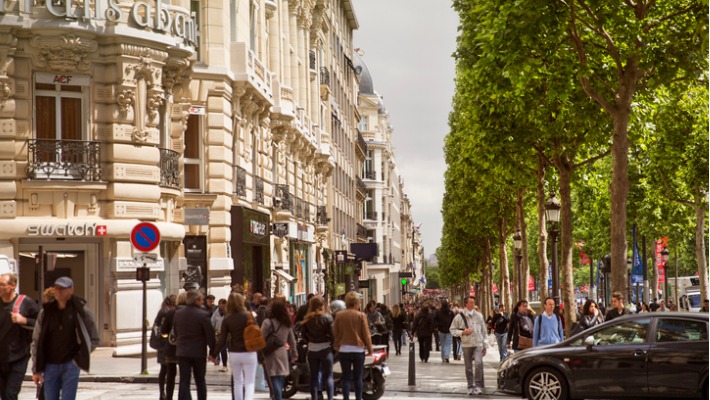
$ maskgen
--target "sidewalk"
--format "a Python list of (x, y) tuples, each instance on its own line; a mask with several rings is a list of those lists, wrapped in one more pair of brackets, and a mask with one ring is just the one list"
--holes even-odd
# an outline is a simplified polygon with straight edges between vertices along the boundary
[[(449, 364), (441, 363), (440, 352), (432, 351), (429, 362), (425, 363), (418, 361), (418, 343), (415, 347), (416, 386), (408, 386), (409, 345), (402, 347), (403, 354), (399, 356), (391, 355), (387, 362), (392, 374), (387, 377), (386, 387), (388, 392), (439, 393), (444, 394), (466, 395), (467, 389), (463, 360), (455, 362), (451, 356)], [(157, 363), (155, 354), (149, 354), (147, 366), (148, 375), (141, 375), (141, 357), (113, 357), (114, 348), (98, 348), (91, 356), (91, 373), (81, 372), (80, 382), (115, 383), (157, 383), (160, 367)], [(497, 347), (491, 347), (484, 358), (484, 395), (494, 394), (497, 385), (496, 376), (499, 360)], [(220, 366), (215, 366), (208, 362), (206, 379), (209, 386), (230, 386), (231, 372), (219, 372)], [(31, 365), (24, 380), (31, 380)], [(390, 349), (394, 354), (394, 345)]]

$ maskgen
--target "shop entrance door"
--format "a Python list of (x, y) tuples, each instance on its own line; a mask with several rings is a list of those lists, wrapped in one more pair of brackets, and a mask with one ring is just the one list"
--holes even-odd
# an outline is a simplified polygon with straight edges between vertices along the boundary
[[(74, 281), (74, 295), (87, 301), (86, 305), (94, 314), (99, 332), (101, 332), (103, 314), (99, 305), (98, 293), (100, 280), (97, 275), (99, 270), (99, 243), (46, 243), (41, 244), (21, 241), (20, 246), (19, 288), (20, 292), (42, 302), (44, 290), (52, 285), (58, 277), (67, 276)], [(45, 262), (43, 274), (39, 262), (39, 249), (41, 245), (45, 254)]]

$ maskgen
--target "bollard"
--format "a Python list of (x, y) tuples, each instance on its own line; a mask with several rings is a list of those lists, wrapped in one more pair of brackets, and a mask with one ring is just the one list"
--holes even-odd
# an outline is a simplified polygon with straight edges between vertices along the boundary
[(415, 371), (415, 344), (413, 338), (414, 337), (410, 337), (409, 344), (409, 359), (408, 382), (408, 386), (416, 386)]

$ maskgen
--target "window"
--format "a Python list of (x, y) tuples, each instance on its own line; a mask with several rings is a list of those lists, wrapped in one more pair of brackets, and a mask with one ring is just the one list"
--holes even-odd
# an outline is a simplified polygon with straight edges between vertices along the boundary
[(656, 342), (677, 342), (700, 341), (708, 341), (708, 330), (706, 322), (700, 321), (677, 319), (664, 319), (659, 320), (656, 336)]
[(190, 3), (191, 13), (195, 16), (196, 26), (197, 35), (195, 49), (197, 61), (202, 61), (201, 52), (201, 9), (200, 0), (191, 0)]
[(85, 136), (85, 124), (81, 121), (86, 121), (84, 110), (85, 96), (82, 86), (64, 85), (49, 83), (40, 83), (39, 75), (35, 88), (35, 135), (37, 139), (68, 140), (83, 140)]
[(358, 125), (358, 129), (362, 132), (367, 131), (368, 129), (368, 118), (367, 116), (363, 116), (360, 120)]
[(201, 191), (203, 179), (202, 174), (202, 158), (203, 150), (202, 141), (203, 115), (192, 114), (188, 116), (187, 124), (187, 128), (185, 132), (184, 169), (184, 187), (185, 191)]
[(257, 42), (256, 44), (257, 36), (257, 12), (256, 5), (254, 1), (250, 1), (249, 15), (250, 31), (250, 49), (257, 55)]
[(651, 318), (640, 319), (639, 320), (627, 321), (609, 326), (593, 333), (594, 341), (595, 345), (608, 345), (631, 344), (646, 343), (646, 336)]

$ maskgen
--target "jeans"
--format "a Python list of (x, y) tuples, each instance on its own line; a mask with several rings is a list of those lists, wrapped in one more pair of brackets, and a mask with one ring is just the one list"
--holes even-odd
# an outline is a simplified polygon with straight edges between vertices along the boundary
[(452, 341), (453, 343), (453, 350), (454, 358), (457, 359), (461, 357), (462, 353), (461, 341), (460, 337), (454, 337)]
[(285, 384), (285, 376), (281, 375), (277, 376), (272, 376), (270, 377), (272, 385), (272, 391), (273, 389), (272, 398), (274, 400), (282, 400), (282, 391)]
[(500, 333), (495, 333), (496, 342), (499, 349), (500, 361), (503, 361), (507, 356), (507, 349), (506, 345), (507, 337), (507, 331), (506, 333), (498, 334)]
[(419, 344), (419, 356), (422, 361), (428, 361), (430, 353), (432, 346), (432, 336), (427, 336), (418, 338)]
[(230, 366), (232, 370), (233, 383), (233, 396), (235, 400), (253, 400), (254, 397), (256, 373), (258, 364), (256, 352), (229, 352), (229, 358)]
[(17, 400), (19, 393), (21, 389), (23, 380), (27, 367), (29, 356), (12, 362), (0, 364), (0, 399), (7, 400)]
[(319, 396), (318, 395), (323, 389), (320, 383), (323, 382), (327, 392), (328, 400), (333, 400), (334, 392), (333, 369), (333, 355), (332, 350), (330, 348), (319, 351), (308, 351), (308, 363), (310, 367), (310, 391), (312, 400), (317, 400)]
[(362, 400), (362, 396), (363, 386), (362, 379), (365, 357), (365, 353), (347, 353), (339, 352), (339, 360), (341, 365), (343, 377), (342, 387), (343, 391), (343, 400), (349, 400), (350, 386), (352, 381), (355, 387), (355, 395), (356, 400)]
[(177, 357), (179, 369), (180, 377), (178, 397), (179, 400), (191, 400), (190, 388), (191, 372), (194, 377), (198, 400), (206, 400), (207, 396), (207, 390), (205, 377), (206, 371), (206, 357), (200, 357), (196, 358), (190, 357)]
[(80, 369), (71, 361), (61, 364), (46, 364), (43, 376), (44, 382), (44, 392), (45, 400), (59, 400), (61, 395), (61, 400), (74, 400), (76, 396), (80, 372)]
[(161, 365), (159, 373), (159, 382), (160, 400), (172, 400), (173, 398), (175, 384), (175, 380), (177, 372), (177, 364), (171, 363), (165, 363)]
[(452, 333), (439, 333), (439, 340), (441, 344), (441, 357), (442, 361), (447, 360), (450, 358), (451, 349), (452, 345)]
[[(483, 364), (483, 357), (482, 352), (483, 346), (477, 347), (464, 347), (463, 352), (465, 368), (465, 372), (469, 390), (477, 387), (482, 388), (484, 387)], [(475, 384), (474, 381), (474, 376), (475, 378)]]
[(401, 354), (401, 350), (403, 342), (402, 340), (404, 335), (402, 330), (394, 330), (393, 333), (393, 339), (396, 352), (396, 354)]
[(220, 360), (221, 360), (223, 367), (227, 367), (228, 363), (228, 352), (227, 345), (225, 345), (225, 347), (218, 353), (217, 357), (217, 361), (219, 364)]

